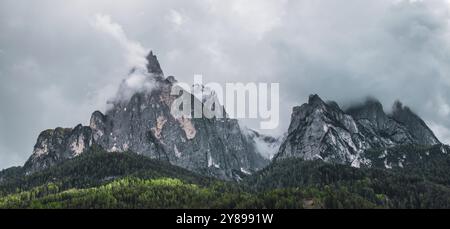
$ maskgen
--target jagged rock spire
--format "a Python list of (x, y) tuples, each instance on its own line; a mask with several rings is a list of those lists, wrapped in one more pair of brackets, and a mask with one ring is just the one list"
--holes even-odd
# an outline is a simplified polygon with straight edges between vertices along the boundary
[(386, 122), (388, 122), (388, 117), (384, 111), (382, 104), (376, 99), (372, 97), (367, 97), (363, 104), (355, 105), (351, 107), (346, 110), (346, 113), (350, 114), (355, 120), (367, 120), (374, 124), (376, 128), (381, 128), (381, 129), (385, 128)]
[(156, 55), (153, 54), (153, 51), (150, 51), (146, 58), (148, 62), (147, 63), (147, 69), (149, 73), (157, 74), (159, 75), (163, 75), (163, 72), (161, 68), (157, 58)]
[(313, 94), (309, 96), (308, 104), (312, 105), (316, 104), (320, 105), (324, 103), (324, 102), (317, 94)]

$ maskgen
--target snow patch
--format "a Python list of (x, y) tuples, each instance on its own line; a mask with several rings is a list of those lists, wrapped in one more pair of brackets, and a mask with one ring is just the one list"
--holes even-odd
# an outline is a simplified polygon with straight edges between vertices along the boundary
[(220, 165), (214, 162), (213, 158), (212, 158), (210, 154), (208, 157), (208, 165), (209, 169), (211, 167), (220, 168)]
[(208, 156), (208, 167), (212, 167), (213, 165), (213, 161), (211, 156)]
[(175, 156), (178, 158), (179, 158), (183, 155), (182, 154), (178, 149), (176, 145), (174, 147)]
[(114, 143), (113, 146), (109, 151), (110, 152), (117, 152), (118, 150), (117, 146), (116, 148), (116, 143)]
[(127, 151), (129, 148), (129, 144), (128, 143), (124, 143), (122, 146), (123, 151)]
[(246, 174), (247, 175), (251, 175), (251, 172), (248, 171), (241, 167), (240, 169), (242, 173)]
[(381, 153), (383, 154), (379, 154), (381, 155), (377, 158), (381, 159), (386, 157), (388, 153), (387, 150), (385, 150)]
[(388, 159), (384, 160), (384, 164), (386, 169), (392, 169), (392, 167), (387, 161), (387, 160)]
[(317, 154), (313, 156), (313, 159), (318, 160), (323, 160), (323, 157), (320, 155)]
[(352, 167), (356, 168), (360, 168), (361, 163), (360, 160), (356, 159), (352, 161), (351, 166)]
[(361, 156), (359, 155), (355, 156), (351, 155), (351, 166), (355, 168), (360, 168), (362, 164), (363, 165), (371, 167), (369, 166), (371, 166), (371, 162), (370, 160), (365, 158), (361, 158)]

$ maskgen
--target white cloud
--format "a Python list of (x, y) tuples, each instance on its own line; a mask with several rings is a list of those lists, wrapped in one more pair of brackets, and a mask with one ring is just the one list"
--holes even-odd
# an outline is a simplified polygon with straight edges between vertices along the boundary
[(21, 166), (23, 163), (23, 158), (20, 153), (20, 152), (13, 151), (8, 148), (5, 148), (0, 145), (0, 152), (2, 156), (2, 157), (0, 161), (0, 171), (4, 168), (10, 167), (13, 166)]
[(243, 1), (235, 0), (231, 2), (231, 16), (236, 17), (237, 23), (241, 24), (246, 29), (254, 32), (260, 37), (264, 34), (273, 29), (277, 26), (280, 26), (282, 22), (282, 17), (285, 12), (285, 7), (286, 1), (284, 0), (279, 1), (263, 0), (251, 0)]
[(174, 27), (177, 28), (183, 25), (185, 19), (180, 12), (174, 9), (171, 9), (169, 14), (168, 18), (171, 23), (173, 23)]
[(288, 0), (282, 0), (275, 1), (269, 0), (248, 0), (244, 1), (236, 0), (223, 1), (217, 0), (211, 0), (209, 3), (209, 7), (210, 13), (215, 15), (214, 20), (224, 20), (220, 23), (229, 24), (234, 28), (240, 30), (239, 32), (252, 35), (254, 39), (261, 40), (266, 33), (283, 24), (282, 18), (286, 12)]
[(441, 96), (440, 95), (437, 99), (437, 108), (438, 114), (444, 118), (450, 118), (450, 106), (445, 99)]
[(140, 71), (139, 69), (132, 72), (134, 73), (129, 74), (127, 78), (123, 81), (119, 88), (117, 93), (115, 99), (119, 101), (129, 101), (130, 98), (137, 92), (149, 92), (155, 88), (156, 83), (152, 77), (149, 77), (149, 74), (145, 71)]
[(116, 40), (119, 44), (126, 52), (127, 61), (130, 68), (134, 67), (138, 67), (145, 70), (146, 61), (145, 56), (148, 51), (138, 42), (129, 39), (126, 34), (122, 26), (112, 21), (110, 16), (102, 14), (95, 15), (95, 20), (92, 24), (96, 29), (109, 35)]
[[(45, 0), (24, 5), (13, 1), (0, 1), (0, 9), (4, 9), (0, 15), (0, 46), (6, 53), (0, 54), (0, 107), (9, 107), (1, 112), (5, 123), (0, 132), (9, 131), (0, 145), (20, 154), (24, 162), (28, 156), (40, 130), (57, 126), (70, 127), (85, 121), (93, 110), (101, 109), (108, 96), (114, 96), (117, 86), (132, 67), (143, 67), (148, 46), (155, 50), (165, 73), (176, 76), (180, 81), (191, 82), (194, 73), (202, 74), (206, 82), (280, 82), (282, 126), (276, 132), (286, 131), (292, 106), (305, 102), (310, 93), (317, 93), (327, 99), (336, 100), (341, 104), (370, 95), (379, 98), (385, 107), (389, 108), (394, 100), (399, 99), (425, 119), (440, 125), (440, 138), (446, 138), (445, 128), (450, 128), (449, 110), (450, 100), (450, 5), (447, 0), (408, 1), (390, 0), (309, 0), (288, 1), (256, 0), (243, 1), (233, 0), (152, 1), (136, 0), (118, 2), (81, 0), (64, 2), (53, 0)], [(132, 87), (142, 84), (142, 75), (132, 75), (125, 84)], [(72, 114), (59, 110), (67, 108), (61, 104), (80, 108)], [(244, 120), (251, 127), (257, 128), (260, 121)], [(45, 104), (40, 95), (49, 100)], [(5, 157), (0, 151), (0, 159)]]
[(429, 126), (435, 134), (438, 139), (443, 143), (446, 144), (450, 144), (450, 129), (445, 126), (433, 122), (429, 122)]
[(125, 51), (125, 55), (128, 62), (128, 67), (133, 70), (122, 83), (119, 88), (115, 99), (122, 101), (128, 101), (135, 92), (150, 91), (154, 88), (155, 83), (147, 72), (146, 64), (147, 64), (146, 56), (148, 52), (139, 42), (129, 39), (121, 25), (112, 21), (109, 15), (96, 14), (93, 25), (96, 29), (109, 35), (117, 41)]

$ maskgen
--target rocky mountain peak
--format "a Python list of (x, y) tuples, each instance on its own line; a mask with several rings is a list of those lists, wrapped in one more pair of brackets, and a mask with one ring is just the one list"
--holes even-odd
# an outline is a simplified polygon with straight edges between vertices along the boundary
[(147, 64), (147, 68), (148, 72), (154, 74), (163, 76), (163, 72), (161, 68), (158, 60), (156, 55), (153, 54), (153, 51), (150, 51), (146, 58), (148, 62)]
[(302, 120), (303, 120), (309, 116), (314, 113), (316, 113), (315, 117), (317, 117), (321, 116), (320, 114), (326, 113), (326, 109), (330, 107), (316, 94), (314, 94), (309, 96), (308, 102), (300, 106), (295, 106), (292, 113), (291, 118), (291, 123), (289, 129), (297, 128), (300, 123), (298, 122)]
[(73, 128), (60, 128), (45, 130), (39, 135), (32, 154), (24, 166), (28, 173), (38, 171), (54, 165), (64, 160), (78, 156), (87, 151), (92, 144), (92, 130), (88, 127), (82, 126), (81, 124)]
[(311, 95), (310, 95), (308, 100), (308, 104), (312, 106), (320, 106), (325, 104), (325, 103), (317, 94), (313, 94)]
[(397, 100), (398, 101), (395, 101), (392, 107), (392, 112), (391, 116), (399, 121), (404, 121), (406, 122), (415, 120), (420, 119), (408, 106), (404, 106), (402, 102)]
[(315, 94), (311, 94), (308, 99), (308, 103), (304, 104), (305, 106), (310, 107), (307, 109), (312, 111), (319, 112), (324, 112), (333, 113), (337, 111), (340, 112), (341, 110), (338, 104), (334, 101), (324, 101), (319, 95)]
[[(176, 81), (174, 77), (164, 78), (156, 57), (151, 51), (148, 57), (148, 70), (150, 74), (132, 71), (129, 79), (122, 82), (119, 92), (120, 101), (112, 102), (112, 108), (104, 113), (95, 110), (91, 117), (89, 126), (78, 126), (74, 129), (41, 135), (35, 147), (35, 151), (28, 161), (29, 172), (37, 171), (48, 167), (67, 159), (75, 157), (85, 152), (93, 145), (99, 146), (109, 152), (120, 152), (131, 151), (155, 159), (163, 160), (187, 169), (226, 179), (239, 179), (239, 174), (243, 171), (250, 172), (258, 170), (269, 162), (258, 154), (254, 143), (244, 136), (237, 120), (228, 118), (216, 119), (181, 117), (172, 116), (171, 109), (172, 105), (179, 95), (171, 95), (171, 89)], [(142, 82), (149, 86), (141, 87), (135, 82)], [(191, 95), (191, 99), (197, 99)]]
[(299, 107), (295, 107), (291, 118), (291, 122), (286, 139), (281, 146), (278, 155), (274, 158), (277, 160), (292, 157), (299, 157), (307, 160), (318, 159), (329, 161), (344, 161), (350, 163), (354, 161), (357, 156), (359, 150), (357, 146), (362, 144), (360, 139), (358, 139), (358, 129), (356, 124), (352, 117), (346, 114), (335, 104), (328, 105), (317, 95), (310, 95), (307, 103)]
[(346, 113), (350, 114), (354, 119), (359, 120), (367, 120), (376, 125), (377, 128), (383, 128), (383, 126), (386, 122), (388, 117), (384, 111), (382, 104), (376, 99), (374, 98), (367, 98), (364, 103), (357, 105), (355, 105), (351, 107), (346, 110)]
[(290, 125), (286, 139), (281, 146), (275, 160), (293, 157), (308, 160), (320, 159), (325, 161), (351, 165), (357, 167), (363, 164), (370, 164), (362, 154), (368, 149), (392, 147), (407, 144), (421, 144), (428, 145), (439, 144), (438, 140), (424, 122), (408, 108), (403, 106), (399, 103), (394, 104), (394, 113), (390, 116), (385, 113), (382, 105), (378, 100), (370, 98), (358, 105), (352, 107), (345, 111), (341, 110), (336, 103), (326, 103), (317, 95), (311, 95), (306, 103), (293, 109)]
[(380, 101), (379, 101), (375, 98), (371, 97), (367, 97), (363, 103), (354, 105), (347, 109), (346, 112), (350, 113), (355, 112), (360, 110), (369, 111), (376, 113), (384, 113), (383, 106)]
[(393, 108), (393, 112), (400, 111), (404, 109), (408, 109), (409, 111), (409, 107), (405, 106), (404, 106), (402, 102), (398, 100), (396, 100), (393, 105), (392, 108)]
[(335, 109), (339, 110), (340, 108), (340, 106), (336, 103), (338, 102), (332, 101), (327, 101), (326, 104), (334, 109)]
[(421, 118), (417, 115), (408, 107), (403, 105), (400, 101), (396, 101), (393, 106), (392, 115), (391, 113), (392, 118), (406, 127), (409, 131), (417, 143), (421, 144), (426, 145), (440, 144), (440, 142), (431, 130)]

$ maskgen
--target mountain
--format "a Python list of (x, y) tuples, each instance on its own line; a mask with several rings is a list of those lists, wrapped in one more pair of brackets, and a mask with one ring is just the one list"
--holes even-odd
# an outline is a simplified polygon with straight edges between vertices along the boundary
[[(179, 95), (171, 95), (172, 89), (175, 85), (176, 79), (172, 76), (165, 78), (155, 55), (151, 51), (147, 57), (147, 69), (134, 68), (130, 73), (129, 79), (123, 81), (119, 88), (116, 99), (111, 102), (112, 107), (104, 114), (96, 110), (92, 115), (89, 126), (79, 125), (72, 129), (57, 128), (53, 130), (46, 130), (40, 134), (31, 156), (24, 166), (28, 173), (33, 173), (78, 156), (85, 153), (93, 145), (97, 145), (110, 152), (120, 152), (131, 151), (150, 158), (162, 160), (189, 170), (203, 173), (216, 177), (226, 179), (238, 179), (242, 171), (253, 172), (265, 166), (269, 162), (258, 154), (255, 147), (243, 134), (237, 120), (228, 118), (215, 119), (199, 118), (192, 119), (184, 116), (176, 117), (171, 114), (172, 105)], [(197, 98), (189, 94), (192, 99), (201, 103)]]
[(291, 121), (286, 139), (280, 148), (279, 152), (275, 158), (276, 160), (293, 157), (307, 160), (322, 159), (326, 161), (340, 163), (353, 163), (356, 159), (359, 153), (359, 148), (365, 143), (358, 131), (357, 124), (350, 115), (346, 114), (335, 104), (326, 104), (318, 95), (311, 95), (308, 102), (299, 107), (294, 107), (291, 117)]
[(78, 125), (73, 128), (56, 128), (43, 131), (39, 135), (32, 154), (23, 167), (13, 167), (0, 172), (0, 208), (262, 208), (450, 208), (450, 147), (442, 144), (423, 120), (410, 109), (399, 102), (395, 102), (391, 113), (386, 113), (381, 103), (372, 97), (343, 110), (336, 102), (323, 100), (317, 95), (311, 95), (307, 103), (293, 108), (290, 125), (286, 134), (278, 137), (269, 136), (239, 125), (238, 120), (229, 118), (192, 118), (185, 114), (180, 116), (172, 113), (172, 107), (177, 106), (176, 100), (186, 94), (193, 104), (205, 105), (208, 100), (217, 98), (215, 92), (201, 85), (193, 85), (194, 93), (190, 94), (183, 90), (175, 95), (171, 91), (178, 85), (174, 76), (165, 77), (156, 56), (151, 51), (146, 58), (147, 66), (133, 68), (119, 87), (116, 97), (109, 101), (110, 107), (105, 113), (98, 111), (93, 112), (88, 126)]
[(306, 160), (313, 160), (318, 159), (328, 162), (351, 165), (355, 167), (371, 165), (370, 159), (364, 156), (364, 152), (369, 149), (388, 148), (396, 146), (411, 144), (424, 145), (432, 145), (441, 144), (433, 133), (421, 119), (408, 108), (402, 106), (398, 101), (394, 105), (393, 113), (389, 115), (385, 113), (380, 102), (371, 98), (361, 104), (353, 106), (344, 111), (334, 102), (325, 102), (317, 95), (310, 95), (308, 102), (299, 107), (294, 107), (287, 136), (275, 158), (277, 160), (289, 158), (300, 158)]

